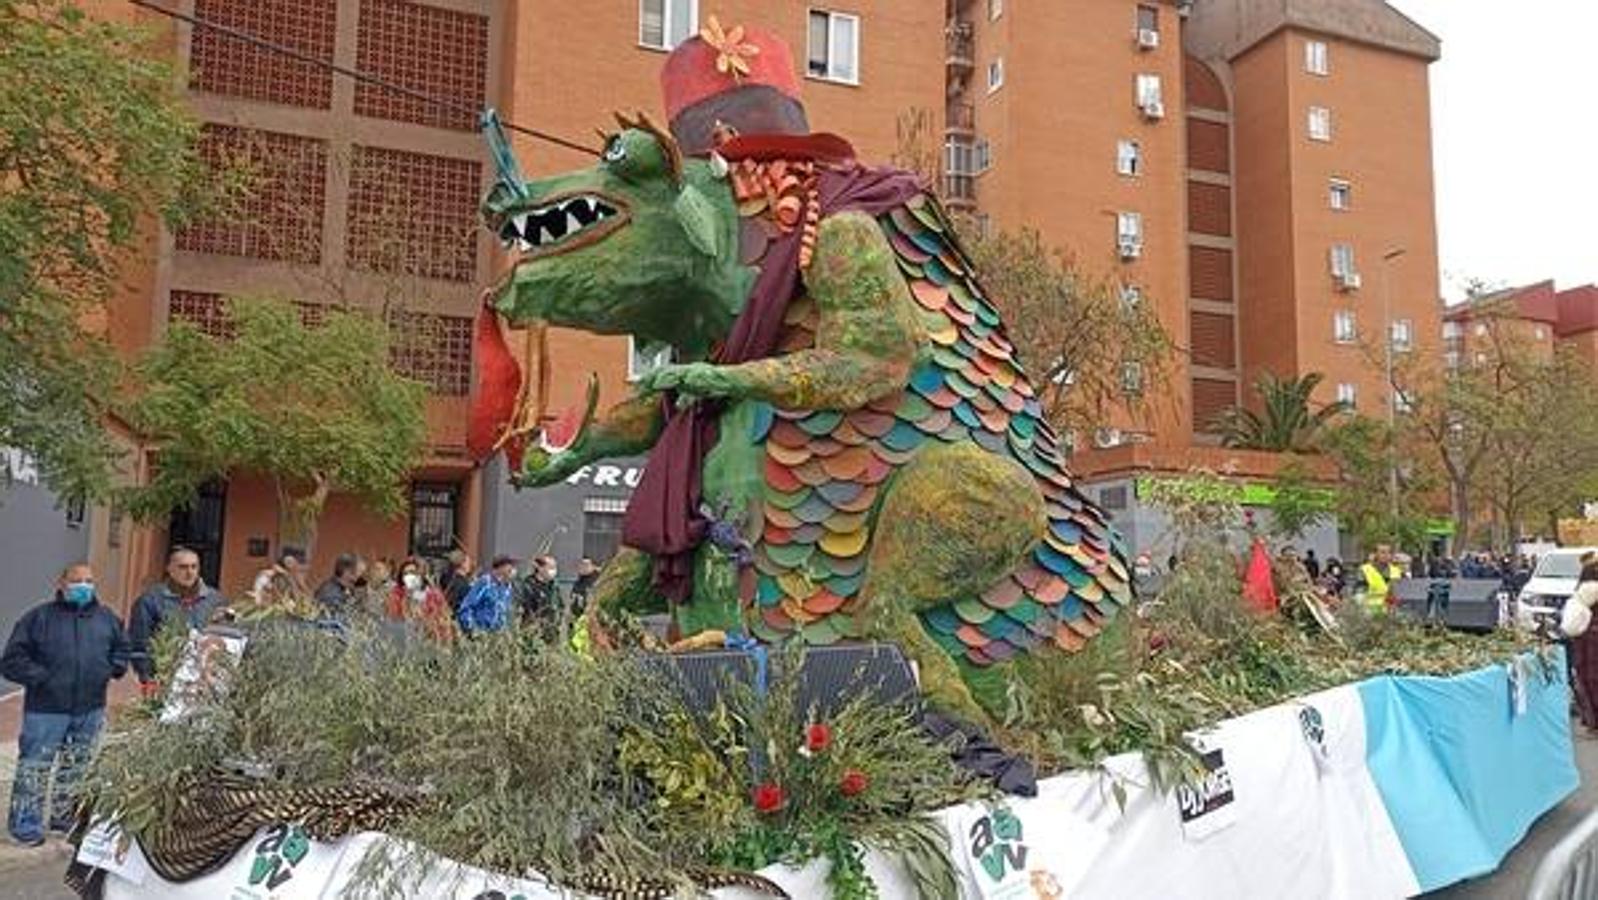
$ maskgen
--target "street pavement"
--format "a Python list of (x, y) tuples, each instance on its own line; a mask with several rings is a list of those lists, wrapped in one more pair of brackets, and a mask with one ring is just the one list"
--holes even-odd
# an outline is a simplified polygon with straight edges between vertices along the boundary
[[(1525, 897), (1533, 874), (1543, 855), (1586, 814), (1598, 807), (1598, 740), (1578, 738), (1575, 745), (1577, 764), (1582, 776), (1579, 790), (1536, 822), (1525, 840), (1507, 857), (1500, 869), (1493, 875), (1425, 895), (1423, 900), (1507, 900)], [(61, 877), (70, 858), (70, 847), (57, 838), (40, 848), (21, 848), (0, 836), (0, 900), (75, 900), (75, 895), (61, 885)], [(13, 741), (0, 747), (0, 810), (8, 805), (16, 749)]]

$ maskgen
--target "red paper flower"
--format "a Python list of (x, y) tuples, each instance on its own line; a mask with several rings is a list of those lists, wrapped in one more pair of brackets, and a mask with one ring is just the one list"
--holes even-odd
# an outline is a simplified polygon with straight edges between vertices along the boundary
[(830, 745), (831, 735), (829, 726), (821, 723), (814, 723), (807, 727), (805, 735), (805, 748), (812, 753), (822, 752)]
[(774, 783), (767, 782), (759, 785), (752, 790), (752, 801), (758, 812), (765, 814), (773, 813), (781, 809), (786, 801), (785, 793), (781, 787)]
[(840, 793), (846, 797), (853, 797), (865, 791), (868, 786), (868, 779), (864, 773), (855, 769), (851, 769), (844, 772), (839, 784)]

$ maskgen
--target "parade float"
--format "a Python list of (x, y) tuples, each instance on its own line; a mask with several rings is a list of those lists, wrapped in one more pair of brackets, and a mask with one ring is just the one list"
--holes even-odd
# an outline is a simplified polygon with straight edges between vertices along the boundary
[[(482, 208), (487, 226), (520, 253), (477, 324), (477, 394), (469, 433), (478, 454), (507, 453), (518, 485), (535, 490), (599, 459), (648, 452), (650, 461), (626, 515), (624, 544), (590, 596), (582, 651), (514, 632), (452, 642), (397, 638), (355, 625), (333, 633), (267, 610), (233, 642), (169, 650), (167, 695), (123, 717), (94, 765), (72, 884), (103, 897), (314, 897), (364, 894), (469, 898), (733, 896), (852, 897), (1398, 897), (1491, 871), (1536, 818), (1574, 789), (1565, 676), (1559, 654), (1517, 635), (1464, 636), (1351, 608), (1332, 610), (1288, 575), (1278, 602), (1248, 604), (1230, 554), (1199, 530), (1157, 603), (1135, 610), (1124, 548), (1102, 512), (1077, 489), (1003, 324), (944, 209), (915, 175), (861, 164), (845, 138), (809, 131), (789, 53), (773, 36), (711, 23), (665, 61), (665, 128), (641, 114), (621, 117), (592, 168), (528, 181), (490, 116), (484, 117), (498, 176)], [(599, 414), (596, 386), (582, 408), (549, 422), (505, 335), (549, 324), (670, 346), (674, 360), (639, 381), (635, 395)], [(920, 690), (892, 698), (842, 682), (819, 694), (799, 676), (810, 653), (854, 647), (903, 654)], [(659, 662), (710, 649), (751, 663), (692, 701)], [(662, 610), (671, 622), (663, 650), (638, 621)]]

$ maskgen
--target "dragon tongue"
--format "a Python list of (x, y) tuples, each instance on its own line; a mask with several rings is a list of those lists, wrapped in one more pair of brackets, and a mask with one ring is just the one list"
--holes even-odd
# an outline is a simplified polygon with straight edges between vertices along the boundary
[(568, 408), (551, 422), (542, 428), (539, 440), (541, 448), (548, 452), (557, 452), (571, 446), (580, 434), (586, 415), (585, 409), (580, 406)]

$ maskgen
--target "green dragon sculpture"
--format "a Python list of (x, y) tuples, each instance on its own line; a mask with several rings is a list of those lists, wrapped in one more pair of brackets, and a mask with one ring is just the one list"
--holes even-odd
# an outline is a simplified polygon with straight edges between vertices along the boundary
[[(1131, 596), (1123, 545), (1103, 514), (1075, 488), (1015, 350), (937, 198), (920, 190), (874, 215), (853, 208), (826, 214), (814, 203), (816, 173), (859, 166), (841, 152), (801, 164), (757, 154), (732, 163), (716, 152), (684, 158), (675, 139), (640, 117), (609, 138), (596, 167), (528, 182), (502, 159), (500, 184), (483, 203), (485, 222), (524, 254), (490, 299), (491, 308), (513, 324), (547, 323), (670, 345), (676, 361), (640, 378), (634, 396), (595, 419), (594, 392), (572, 440), (559, 449), (531, 447), (512, 481), (525, 488), (554, 484), (595, 460), (650, 451), (675, 404), (702, 403), (715, 410), (715, 438), (699, 470), (702, 501), (745, 540), (704, 540), (694, 554), (692, 594), (672, 609), (681, 633), (747, 630), (765, 642), (878, 638), (896, 641), (917, 661), (929, 701), (968, 714), (1002, 709), (1006, 661), (1048, 647), (1071, 652), (1093, 637)], [(783, 310), (781, 339), (771, 355), (735, 363), (712, 361), (746, 307), (771, 245), (787, 229), (805, 230), (798, 288)], [(600, 613), (656, 595), (649, 555), (625, 547), (606, 569), (589, 601)]]

